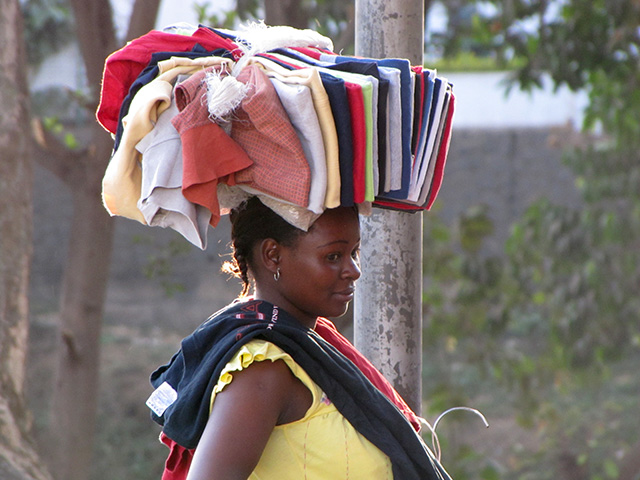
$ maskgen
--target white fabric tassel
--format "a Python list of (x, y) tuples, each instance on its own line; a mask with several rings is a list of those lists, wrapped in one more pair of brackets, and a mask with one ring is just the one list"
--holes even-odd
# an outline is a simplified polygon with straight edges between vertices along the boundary
[(205, 79), (207, 87), (207, 105), (210, 119), (215, 122), (220, 122), (225, 121), (227, 116), (235, 110), (240, 104), (246, 95), (248, 90), (248, 86), (238, 81), (233, 75), (227, 75), (223, 76), (217, 71), (207, 72)]
[(251, 22), (236, 32), (236, 42), (247, 44), (247, 53), (252, 54), (264, 52), (279, 48), (294, 47), (317, 47), (333, 51), (333, 44), (330, 38), (324, 36), (317, 32), (310, 29), (298, 29), (288, 26), (268, 26), (261, 22)]

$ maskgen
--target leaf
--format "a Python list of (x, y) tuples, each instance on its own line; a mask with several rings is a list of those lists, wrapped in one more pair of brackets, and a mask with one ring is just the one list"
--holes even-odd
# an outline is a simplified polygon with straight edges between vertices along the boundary
[(532, 299), (535, 304), (540, 305), (544, 304), (546, 300), (546, 296), (544, 292), (543, 291), (539, 291), (534, 294)]
[(613, 460), (609, 459), (608, 459), (604, 461), (603, 467), (604, 471), (607, 477), (613, 479), (617, 479), (619, 476), (619, 469), (617, 465)]
[(481, 480), (500, 480), (501, 476), (497, 469), (491, 466), (486, 466), (488, 467), (483, 468), (481, 472), (481, 477), (480, 475)]
[(77, 140), (74, 134), (69, 132), (66, 132), (64, 136), (64, 143), (68, 148), (73, 150), (74, 149), (78, 148), (79, 145)]

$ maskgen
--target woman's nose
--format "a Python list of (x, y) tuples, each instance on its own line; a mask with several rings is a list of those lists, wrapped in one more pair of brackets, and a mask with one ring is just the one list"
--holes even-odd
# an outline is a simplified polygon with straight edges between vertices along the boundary
[(361, 275), (361, 271), (358, 258), (349, 257), (349, 259), (345, 268), (345, 275), (350, 278), (357, 280)]

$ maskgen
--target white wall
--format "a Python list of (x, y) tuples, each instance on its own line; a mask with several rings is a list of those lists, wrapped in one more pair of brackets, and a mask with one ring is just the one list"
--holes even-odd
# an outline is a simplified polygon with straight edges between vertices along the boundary
[(543, 82), (544, 88), (530, 93), (524, 92), (517, 87), (512, 88), (507, 96), (505, 83), (508, 74), (504, 72), (476, 73), (451, 73), (439, 72), (454, 85), (453, 91), (456, 97), (456, 107), (454, 117), (454, 127), (471, 128), (541, 127), (571, 124), (578, 129), (582, 126), (583, 116), (582, 112), (587, 104), (587, 96), (585, 92), (575, 93), (566, 88), (561, 88), (554, 92), (551, 80), (547, 77)]

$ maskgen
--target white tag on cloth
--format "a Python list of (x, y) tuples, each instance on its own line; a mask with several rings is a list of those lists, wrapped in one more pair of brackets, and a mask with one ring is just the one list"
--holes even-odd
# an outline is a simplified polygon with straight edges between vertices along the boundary
[(167, 382), (163, 382), (150, 396), (145, 403), (156, 415), (160, 417), (170, 405), (174, 403), (177, 398), (177, 393), (173, 387)]

